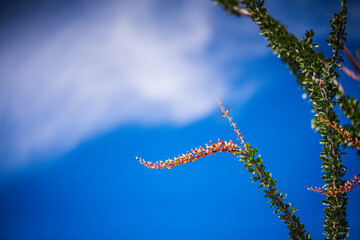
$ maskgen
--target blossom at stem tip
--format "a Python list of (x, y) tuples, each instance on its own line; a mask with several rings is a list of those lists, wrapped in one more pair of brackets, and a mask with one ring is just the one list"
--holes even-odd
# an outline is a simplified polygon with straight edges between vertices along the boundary
[(359, 150), (360, 150), (360, 141), (356, 138), (352, 138), (349, 132), (345, 131), (340, 125), (337, 125), (333, 123), (326, 119), (318, 118), (318, 120), (330, 126), (340, 133), (347, 141), (351, 142), (353, 146)]
[(169, 159), (165, 161), (158, 161), (154, 163), (152, 162), (146, 162), (144, 159), (136, 157), (139, 162), (149, 168), (154, 169), (159, 169), (166, 168), (170, 169), (175, 166), (184, 164), (190, 162), (192, 162), (198, 159), (206, 156), (213, 155), (219, 152), (226, 152), (234, 154), (234, 155), (242, 153), (242, 150), (235, 144), (230, 140), (229, 142), (218, 139), (218, 141), (215, 145), (211, 140), (209, 145), (205, 143), (206, 149), (200, 146), (199, 148), (192, 149), (185, 154), (179, 155), (173, 159)]
[[(346, 181), (344, 185), (337, 187), (334, 186), (334, 187), (325, 188), (325, 189), (314, 187), (316, 188), (310, 187), (312, 188), (308, 188), (308, 190), (320, 193), (324, 195), (333, 195), (338, 194), (344, 192), (351, 192), (353, 189), (354, 188), (360, 184), (360, 179), (355, 175), (354, 174), (354, 179), (351, 179), (351, 183), (350, 181)], [(359, 175), (360, 177), (360, 174), (358, 174)]]

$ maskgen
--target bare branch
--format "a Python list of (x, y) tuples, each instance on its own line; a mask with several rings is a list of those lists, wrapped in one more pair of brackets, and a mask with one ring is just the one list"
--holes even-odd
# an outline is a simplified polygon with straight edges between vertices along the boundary
[(356, 60), (351, 54), (349, 50), (347, 49), (345, 45), (344, 46), (344, 50), (345, 54), (353, 66), (356, 71), (360, 74), (360, 65)]
[(235, 6), (234, 5), (233, 9), (237, 14), (249, 17), (250, 17), (254, 14), (251, 13), (247, 10), (246, 9)]
[(344, 72), (345, 73), (351, 78), (355, 80), (360, 82), (360, 74), (357, 74), (346, 67), (344, 66), (342, 66), (342, 69)]

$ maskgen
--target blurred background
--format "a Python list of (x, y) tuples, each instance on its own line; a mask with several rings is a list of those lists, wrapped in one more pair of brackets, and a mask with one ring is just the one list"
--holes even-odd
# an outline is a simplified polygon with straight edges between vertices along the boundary
[[(138, 0), (131, 1), (99, 0), (5, 0), (0, 2), (0, 234), (0, 239), (120, 239), (129, 240), (158, 239), (287, 239), (288, 233), (285, 225), (274, 215), (257, 184), (251, 184), (250, 175), (234, 156), (225, 153), (212, 156), (169, 170), (150, 170), (139, 164), (134, 157), (139, 156), (148, 161), (165, 160), (219, 138), (223, 140), (235, 140), (236, 136), (226, 119), (221, 119), (216, 97), (228, 108), (246, 140), (259, 149), (266, 166), (278, 180), (279, 187), (293, 207), (299, 208), (298, 215), (315, 240), (322, 238), (323, 212), (322, 195), (306, 190), (310, 186), (322, 186), (319, 135), (312, 130), (310, 122), (313, 117), (308, 99), (302, 99), (302, 93), (289, 71), (268, 48), (256, 25), (249, 19), (230, 16), (209, 0), (190, 1)], [(301, 39), (307, 29), (315, 29), (315, 39), (326, 56), (331, 56), (331, 50), (326, 42), (332, 13), (340, 10), (339, 0), (298, 1), (272, 0), (264, 4), (273, 16), (281, 21)], [(360, 48), (360, 1), (348, 1), (348, 48), (353, 53)], [(360, 239), (360, 188), (349, 193), (348, 216), (350, 227), (350, 239)], [(343, 157), (348, 179), (360, 172), (360, 164), (355, 151), (348, 149)], [(342, 74), (340, 81), (347, 94), (360, 98), (359, 83)], [(344, 64), (353, 69), (347, 60)]]

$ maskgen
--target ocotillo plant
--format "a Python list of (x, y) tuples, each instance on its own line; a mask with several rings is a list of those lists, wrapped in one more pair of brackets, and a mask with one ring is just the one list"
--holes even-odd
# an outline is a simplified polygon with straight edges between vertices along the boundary
[[(334, 13), (330, 26), (331, 30), (327, 41), (331, 47), (333, 52), (332, 56), (326, 57), (319, 51), (314, 50), (319, 46), (313, 42), (314, 30), (307, 31), (302, 39), (298, 39), (295, 35), (289, 32), (286, 27), (272, 17), (264, 6), (264, 0), (244, 0), (240, 2), (236, 0), (219, 0), (215, 1), (229, 13), (238, 17), (244, 16), (249, 17), (258, 25), (260, 32), (268, 42), (268, 46), (290, 69), (304, 93), (308, 95), (314, 114), (312, 122), (314, 129), (320, 133), (321, 137), (320, 143), (323, 147), (320, 156), (324, 184), (323, 188), (308, 188), (325, 196), (323, 201), (325, 218), (324, 227), (325, 239), (346, 239), (349, 235), (348, 231), (349, 227), (346, 216), (347, 193), (360, 184), (360, 180), (356, 176), (350, 181), (344, 179), (346, 168), (343, 164), (341, 157), (340, 147), (351, 147), (360, 150), (360, 144), (358, 139), (360, 135), (360, 108), (358, 100), (346, 95), (339, 81), (339, 71), (343, 70), (346, 74), (355, 80), (359, 80), (360, 69), (359, 64), (345, 46), (346, 38), (347, 5), (345, 0), (340, 0), (341, 8), (340, 13)], [(245, 141), (233, 119), (229, 115), (229, 110), (224, 108), (219, 101), (223, 117), (227, 118), (237, 135), (238, 145), (231, 141), (227, 142), (219, 140), (216, 144), (212, 142), (204, 147), (197, 148), (173, 159), (151, 163), (137, 157), (141, 164), (153, 169), (169, 168), (196, 160), (209, 155), (221, 152), (227, 152), (237, 156), (252, 175), (253, 182), (259, 181), (260, 188), (264, 188), (265, 197), (269, 199), (270, 206), (275, 208), (274, 213), (286, 224), (289, 231), (289, 239), (311, 239), (310, 233), (305, 230), (305, 226), (301, 223), (299, 217), (294, 214), (298, 209), (290, 207), (290, 203), (285, 202), (286, 195), (280, 192), (272, 175), (265, 167), (257, 149)], [(350, 123), (342, 126), (334, 107), (339, 105), (343, 115), (349, 119)], [(340, 55), (344, 52), (357, 73), (342, 65), (344, 58)]]

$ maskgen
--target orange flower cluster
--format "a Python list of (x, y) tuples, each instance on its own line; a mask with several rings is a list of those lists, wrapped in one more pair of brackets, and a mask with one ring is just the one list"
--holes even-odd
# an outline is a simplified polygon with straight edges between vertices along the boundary
[(330, 122), (329, 120), (318, 118), (318, 120), (327, 124), (336, 130), (347, 140), (353, 144), (353, 146), (359, 150), (360, 150), (360, 142), (357, 138), (353, 139), (350, 134), (350, 133), (346, 131), (340, 126), (338, 126)]
[[(324, 195), (332, 194), (330, 195), (338, 194), (344, 192), (351, 192), (353, 188), (359, 185), (360, 183), (360, 179), (355, 175), (354, 174), (354, 179), (351, 179), (352, 183), (350, 181), (346, 181), (344, 185), (339, 187), (340, 188), (333, 187), (325, 188), (325, 189), (314, 187), (316, 188), (310, 187), (312, 188), (308, 188), (308, 190), (311, 190), (315, 192), (321, 193)], [(360, 174), (358, 174), (359, 175), (360, 177)]]
[(230, 140), (230, 142), (222, 141), (219, 138), (218, 143), (214, 144), (211, 140), (210, 142), (210, 146), (205, 143), (206, 149), (200, 146), (199, 148), (191, 149), (191, 152), (187, 151), (187, 153), (177, 157), (173, 159), (169, 159), (165, 161), (159, 161), (155, 163), (151, 162), (147, 162), (143, 159), (136, 157), (139, 162), (149, 168), (155, 169), (159, 169), (166, 168), (171, 169), (172, 167), (194, 161), (200, 158), (220, 152), (226, 152), (234, 154), (238, 154), (242, 152), (240, 148)]

